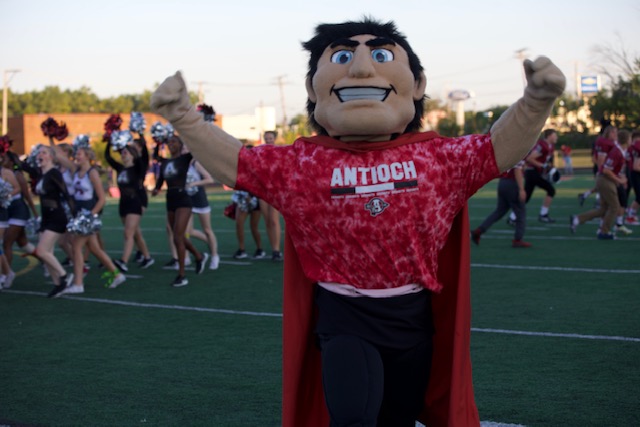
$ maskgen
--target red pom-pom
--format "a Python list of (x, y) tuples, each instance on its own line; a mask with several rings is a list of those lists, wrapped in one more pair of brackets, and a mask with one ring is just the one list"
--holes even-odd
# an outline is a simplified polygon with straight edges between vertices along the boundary
[(52, 136), (59, 141), (63, 140), (67, 137), (69, 133), (67, 127), (65, 123), (61, 122), (60, 124), (55, 131), (55, 134)]
[(56, 133), (58, 127), (58, 123), (52, 118), (50, 117), (44, 121), (41, 125), (41, 128), (43, 132), (44, 136), (50, 137), (54, 137)]
[(105, 132), (109, 133), (109, 137), (111, 133), (112, 132), (116, 130), (120, 130), (120, 128), (122, 124), (122, 119), (119, 114), (112, 114), (107, 120), (104, 125)]
[(9, 151), (10, 147), (11, 146), (13, 141), (9, 138), (8, 134), (0, 137), (0, 154), (3, 154)]

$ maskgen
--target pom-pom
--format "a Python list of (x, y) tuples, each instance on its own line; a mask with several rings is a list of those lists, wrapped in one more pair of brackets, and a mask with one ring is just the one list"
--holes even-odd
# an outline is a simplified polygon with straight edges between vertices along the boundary
[(65, 123), (61, 122), (55, 131), (55, 134), (52, 136), (59, 141), (63, 140), (68, 136), (69, 132)]
[(256, 209), (258, 205), (258, 201), (256, 197), (245, 191), (234, 191), (231, 198), (232, 202), (236, 203), (239, 209), (244, 212), (250, 212)]
[(173, 134), (174, 130), (173, 126), (169, 123), (165, 125), (158, 121), (153, 124), (150, 129), (151, 134), (154, 141), (161, 144), (165, 143)]
[(0, 154), (3, 154), (9, 151), (13, 141), (9, 138), (8, 134), (6, 135), (0, 136)]
[(68, 222), (66, 231), (84, 236), (87, 236), (93, 234), (100, 230), (102, 226), (102, 222), (100, 218), (97, 214), (92, 214), (89, 210), (83, 209), (77, 215)]
[(211, 122), (215, 121), (215, 118), (216, 114), (214, 109), (212, 106), (202, 103), (204, 104), (199, 104), (197, 107), (197, 111), (198, 111), (203, 114), (205, 122), (206, 121)]
[(133, 137), (130, 131), (126, 130), (121, 131), (114, 131), (111, 135), (110, 142), (113, 149), (117, 151), (124, 149), (125, 147), (133, 141)]
[(44, 135), (44, 136), (49, 137), (54, 137), (56, 133), (58, 126), (58, 124), (55, 119), (54, 119), (50, 117), (41, 123), (41, 128)]
[[(192, 164), (190, 165), (187, 172), (186, 183), (188, 184), (202, 180), (199, 173)], [(194, 196), (198, 191), (198, 186), (187, 186), (186, 191), (189, 196)]]
[(129, 128), (130, 132), (135, 132), (140, 134), (143, 133), (146, 127), (146, 122), (142, 113), (138, 112), (131, 112)]
[(78, 149), (85, 148), (90, 148), (90, 140), (88, 135), (80, 134), (75, 137), (73, 143), (72, 143), (74, 154)]
[(8, 182), (0, 178), (0, 207), (7, 209), (11, 203), (12, 197), (13, 186)]
[(32, 217), (27, 220), (25, 224), (25, 231), (28, 239), (33, 240), (37, 238), (41, 227), (41, 217)]
[(107, 120), (104, 125), (105, 132), (103, 135), (103, 142), (110, 142), (112, 133), (119, 130), (122, 124), (122, 120), (119, 114), (112, 114)]
[(38, 156), (40, 149), (44, 146), (41, 144), (36, 144), (36, 145), (32, 147), (31, 151), (27, 157), (25, 161), (32, 169), (37, 169), (40, 165), (38, 164), (37, 157)]

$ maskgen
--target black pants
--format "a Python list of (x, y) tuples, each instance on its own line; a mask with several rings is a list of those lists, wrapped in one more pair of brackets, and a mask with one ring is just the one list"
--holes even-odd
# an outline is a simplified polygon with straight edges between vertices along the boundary
[(552, 198), (555, 196), (555, 189), (552, 184), (541, 175), (537, 170), (533, 169), (526, 170), (524, 175), (525, 181), (526, 203), (529, 201), (533, 193), (535, 187), (541, 188), (545, 190), (547, 195)]
[(499, 220), (511, 209), (516, 216), (515, 225), (515, 229), (514, 240), (521, 240), (524, 235), (526, 224), (526, 213), (525, 204), (519, 198), (519, 189), (516, 181), (511, 179), (500, 178), (497, 191), (498, 195), (496, 208), (483, 222), (478, 228), (483, 233), (487, 231), (495, 222)]
[(416, 294), (392, 298), (351, 298), (336, 295), (320, 288), (316, 299), (319, 308), (318, 339), (322, 354), (322, 373), (324, 392), (332, 427), (352, 426), (405, 427), (414, 427), (416, 420), (423, 407), (424, 396), (429, 382), (432, 353), (432, 321), (430, 305), (430, 293), (426, 291)]

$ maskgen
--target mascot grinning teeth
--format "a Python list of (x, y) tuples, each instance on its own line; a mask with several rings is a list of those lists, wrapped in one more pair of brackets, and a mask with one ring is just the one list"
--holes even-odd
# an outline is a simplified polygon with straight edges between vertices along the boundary
[[(394, 23), (365, 18), (358, 21), (318, 25), (312, 38), (302, 45), (310, 53), (306, 83), (308, 120), (318, 136), (298, 138), (292, 145), (262, 145), (249, 150), (237, 139), (205, 120), (191, 103), (181, 73), (167, 78), (152, 95), (151, 107), (174, 125), (195, 158), (221, 183), (255, 195), (281, 212), (286, 223), (283, 306), (283, 427), (369, 426), (414, 427), (416, 419), (429, 426), (480, 426), (473, 393), (470, 351), (470, 263), (467, 200), (481, 187), (518, 163), (534, 145), (555, 101), (565, 88), (565, 76), (545, 57), (523, 63), (527, 84), (522, 97), (500, 116), (488, 134), (451, 137), (421, 131), (427, 80), (419, 58)], [(372, 185), (364, 171), (374, 171), (379, 185)], [(344, 171), (344, 179), (332, 179), (335, 170)], [(412, 173), (399, 173), (405, 164)], [(382, 102), (352, 102), (369, 99)]]

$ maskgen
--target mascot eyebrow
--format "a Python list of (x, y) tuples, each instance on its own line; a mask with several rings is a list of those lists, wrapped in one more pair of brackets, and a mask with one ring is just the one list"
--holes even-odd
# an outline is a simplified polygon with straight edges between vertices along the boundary
[[(394, 46), (397, 44), (392, 39), (385, 37), (376, 37), (378, 38), (371, 39), (365, 42), (365, 46), (374, 47), (386, 46), (390, 45)], [(335, 41), (330, 45), (330, 48), (334, 48), (340, 46), (356, 48), (361, 42), (347, 38), (342, 38)]]

